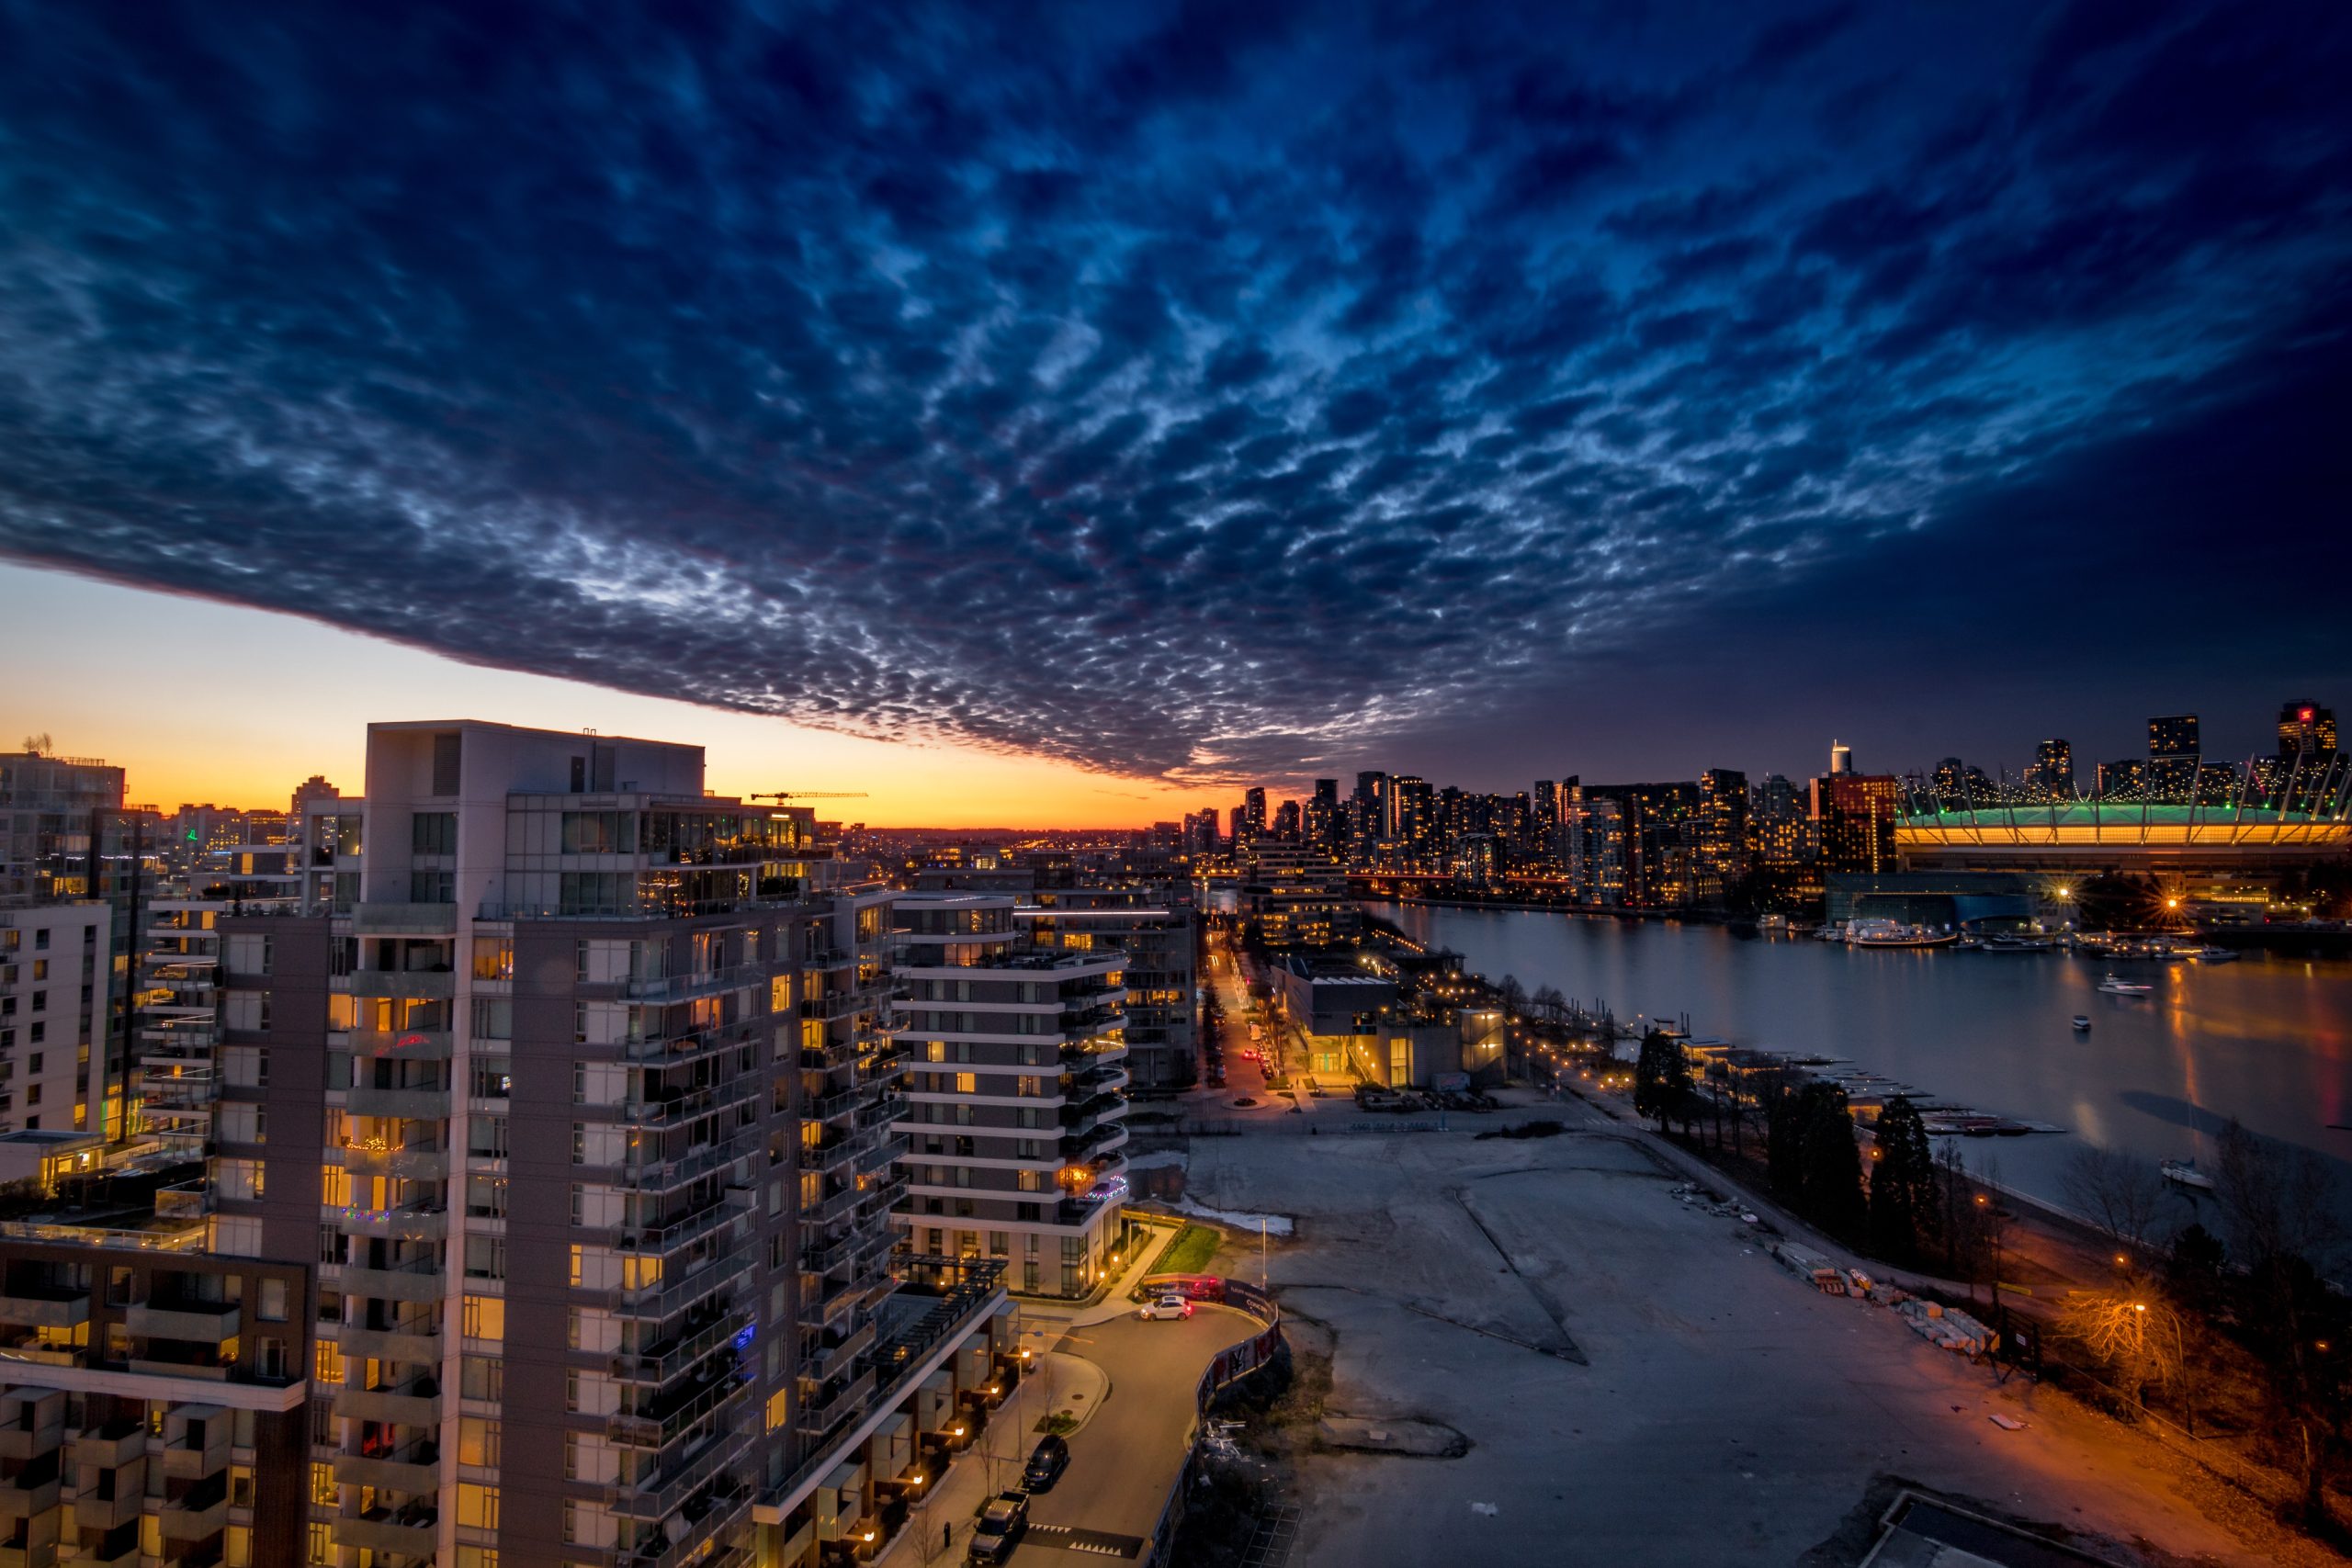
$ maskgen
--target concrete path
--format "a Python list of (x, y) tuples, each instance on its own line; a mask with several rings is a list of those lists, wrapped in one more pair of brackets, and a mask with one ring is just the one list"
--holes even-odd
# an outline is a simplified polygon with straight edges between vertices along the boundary
[[(1111, 1380), (1101, 1367), (1083, 1357), (1047, 1349), (1040, 1365), (1000, 1405), (979, 1442), (956, 1458), (923, 1504), (910, 1514), (910, 1522), (873, 1560), (878, 1563), (918, 1564), (950, 1561), (938, 1545), (944, 1529), (954, 1543), (967, 1542), (972, 1520), (986, 1499), (1002, 1487), (1015, 1485), (1038, 1437), (1032, 1428), (1046, 1413), (1064, 1408), (1078, 1416), (1082, 1427), (1105, 1402)], [(917, 1546), (919, 1533), (933, 1545), (928, 1559)]]

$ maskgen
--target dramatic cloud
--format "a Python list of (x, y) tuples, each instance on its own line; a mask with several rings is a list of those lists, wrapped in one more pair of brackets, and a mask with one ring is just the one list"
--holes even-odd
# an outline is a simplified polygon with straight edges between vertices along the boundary
[[(934, 736), (1179, 779), (1329, 768), (1396, 735), (1508, 724), (1698, 634), (1728, 647), (1816, 591), (1884, 601), (2017, 494), (2043, 497), (2046, 527), (2128, 549), (2149, 487), (2104, 482), (2193, 420), (2242, 444), (2199, 466), (2197, 493), (2226, 507), (2233, 466), (2260, 472), (2268, 521), (2309, 526), (2343, 508), (2256, 421), (2217, 416), (2345, 353), (2352, 264), (2352, 48), (2340, 7), (1730, 7), (1693, 16), (1464, 6), (808, 7), (350, 8), (62, 7), (0, 1), (0, 549), (29, 560), (319, 617), (472, 660), (885, 736)], [(1941, 631), (1873, 615), (1888, 660), (1930, 657)], [(2184, 576), (2184, 594), (2256, 591), (2222, 558)], [(2023, 635), (2046, 605), (2009, 592), (1985, 637)]]

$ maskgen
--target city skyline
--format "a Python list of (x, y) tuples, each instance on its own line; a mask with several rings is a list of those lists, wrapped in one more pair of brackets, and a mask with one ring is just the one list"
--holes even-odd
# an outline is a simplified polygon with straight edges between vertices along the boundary
[[(0, 552), (18, 561), (298, 614), (482, 665), (1181, 784), (1389, 765), (1500, 778), (1532, 734), (1617, 776), (1710, 765), (1668, 744), (1702, 716), (1725, 754), (1781, 771), (1833, 734), (1882, 756), (2007, 751), (2085, 714), (2166, 705), (2219, 713), (2352, 684), (2352, 650), (2285, 585), (2339, 579), (2350, 551), (2327, 455), (2347, 391), (2341, 22), (2310, 10), (2180, 7), (2108, 20), (2018, 6), (1942, 13), (1833, 6), (1724, 10), (1700, 27), (1639, 13), (1190, 15), (936, 13), (769, 34), (754, 19), (401, 26), (291, 13), (236, 44), (164, 21), (135, 34), (68, 12), (0, 48), (6, 131)], [(608, 84), (617, 114), (554, 90), (524, 60)]]
[[(940, 742), (883, 741), (526, 673), (484, 669), (287, 616), (0, 563), (0, 599), (21, 605), (40, 596), (57, 606), (52, 614), (16, 620), (0, 637), (0, 658), (28, 675), (0, 705), (0, 749), (45, 732), (56, 752), (96, 757), (130, 771), (130, 797), (164, 807), (198, 803), (266, 810), (312, 773), (356, 793), (357, 741), (330, 726), (310, 730), (285, 719), (305, 699), (328, 701), (356, 663), (417, 696), (404, 716), (539, 725), (557, 716), (580, 719), (574, 727), (660, 740), (695, 736), (723, 789), (856, 790), (865, 798), (828, 803), (828, 815), (879, 829), (1118, 830), (1231, 805), (1234, 793), (1252, 784), (1305, 800), (1316, 777), (1418, 771), (1376, 746), (1329, 773), (1176, 786)], [(1777, 766), (1684, 731), (1639, 750), (1611, 735), (1583, 734), (1565, 754), (1526, 754), (1469, 773), (1445, 771), (1441, 754), (1420, 770), (1438, 783), (1507, 795), (1542, 778), (1692, 778), (1711, 765), (1803, 780), (1825, 769), (1833, 742), (1854, 746), (1862, 771), (1926, 775), (1947, 755), (2021, 779), (2049, 735), (2070, 739), (2079, 777), (2104, 761), (2145, 753), (2145, 715), (2114, 711), (2062, 715), (2049, 734), (2003, 733), (1984, 751), (1925, 736), (1885, 736), (1886, 714), (1861, 714), (1834, 735), (1778, 737), (1763, 751)], [(33, 694), (63, 691), (70, 679), (131, 691), (189, 637), (204, 640), (228, 684), (278, 680), (290, 705), (161, 711), (139, 698), (130, 709), (67, 705)], [(2334, 693), (2284, 687), (2250, 709), (2202, 710), (2210, 760), (2236, 761), (2273, 750), (2279, 703), (2306, 696), (2328, 705)], [(61, 621), (111, 627), (106, 648), (61, 643), (48, 632)], [(2146, 712), (2192, 710), (2143, 691)], [(1891, 755), (1872, 735), (1914, 745), (1908, 755)]]

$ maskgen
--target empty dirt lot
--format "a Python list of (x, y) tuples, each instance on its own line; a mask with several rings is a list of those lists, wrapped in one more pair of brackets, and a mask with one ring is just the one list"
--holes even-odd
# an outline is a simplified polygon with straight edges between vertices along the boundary
[[(1270, 1270), (1287, 1310), (1325, 1323), (1337, 1334), (1330, 1411), (1341, 1416), (1434, 1423), (1469, 1439), (1460, 1459), (1318, 1452), (1293, 1478), (1306, 1515), (1292, 1563), (1309, 1568), (1437, 1562), (1793, 1563), (1833, 1537), (1877, 1478), (1894, 1475), (2117, 1544), (2146, 1562), (2268, 1562), (2278, 1559), (2197, 1511), (2214, 1490), (2159, 1449), (2061, 1400), (1928, 1347), (1883, 1308), (1810, 1292), (1766, 1256), (1747, 1228), (1675, 1201), (1672, 1177), (1623, 1129), (1579, 1128), (1550, 1140), (1476, 1142), (1466, 1134), (1254, 1135), (1193, 1141), (1188, 1195), (1207, 1206), (1296, 1216), (1297, 1237), (1273, 1247)], [(1224, 1258), (1235, 1272), (1254, 1273), (1254, 1245)], [(1996, 1411), (2027, 1424), (2011, 1432), (1987, 1419)]]

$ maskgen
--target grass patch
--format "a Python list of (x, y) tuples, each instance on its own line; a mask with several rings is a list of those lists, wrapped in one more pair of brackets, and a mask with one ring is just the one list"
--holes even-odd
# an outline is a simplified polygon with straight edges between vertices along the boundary
[(1214, 1228), (1187, 1224), (1164, 1250), (1151, 1273), (1203, 1273), (1222, 1242), (1222, 1235)]
[(1045, 1434), (1065, 1436), (1076, 1429), (1079, 1424), (1078, 1417), (1070, 1412), (1059, 1411), (1041, 1416), (1033, 1427), (1034, 1431)]

